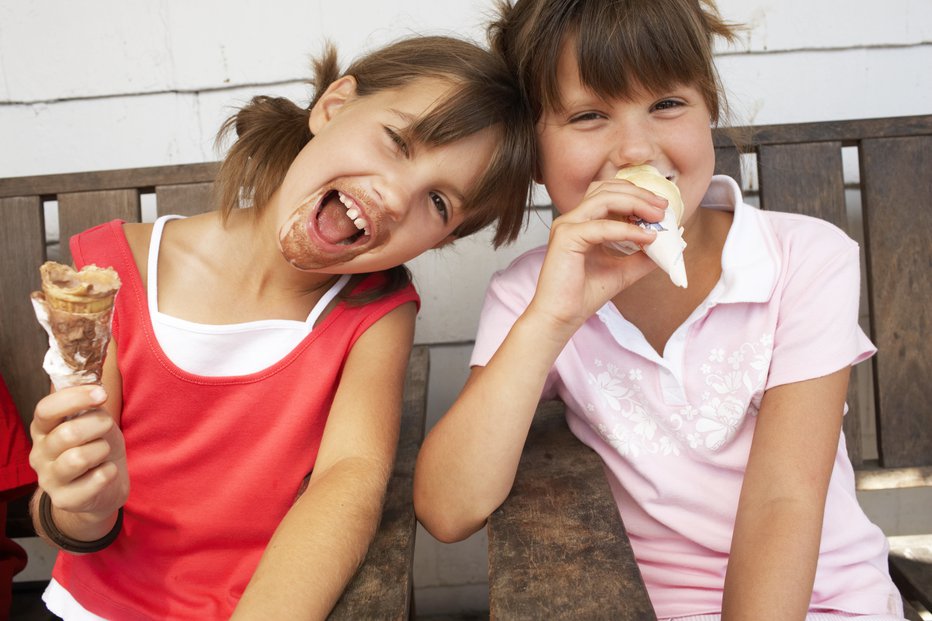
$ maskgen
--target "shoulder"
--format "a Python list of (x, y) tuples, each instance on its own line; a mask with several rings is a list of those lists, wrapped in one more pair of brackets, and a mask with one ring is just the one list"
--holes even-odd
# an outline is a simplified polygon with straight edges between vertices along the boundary
[(806, 215), (781, 212), (758, 211), (760, 217), (772, 232), (776, 245), (784, 259), (793, 265), (808, 264), (813, 267), (840, 258), (858, 257), (859, 244), (836, 225), (822, 219)]
[(492, 277), (492, 283), (500, 285), (510, 284), (517, 287), (527, 286), (535, 288), (546, 254), (547, 246), (540, 246), (523, 253), (511, 262), (505, 269), (495, 272)]

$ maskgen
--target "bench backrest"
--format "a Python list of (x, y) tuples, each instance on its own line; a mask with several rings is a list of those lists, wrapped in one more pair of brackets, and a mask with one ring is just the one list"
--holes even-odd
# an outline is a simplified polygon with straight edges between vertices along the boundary
[[(218, 168), (216, 163), (0, 179), (0, 309), (0, 372), (7, 383), (19, 412), (28, 426), (36, 402), (49, 391), (49, 381), (41, 369), (48, 340), (36, 321), (29, 299), (30, 292), (39, 288), (38, 266), (48, 259), (71, 264), (68, 242), (71, 236), (94, 225), (117, 218), (132, 222), (141, 222), (146, 195), (154, 195), (157, 214), (179, 213), (189, 215), (208, 209), (211, 184)], [(46, 235), (46, 210), (52, 210), (57, 200), (58, 235)]]
[[(765, 209), (801, 213), (826, 219), (863, 242), (864, 258), (862, 277), (870, 319), (864, 327), (879, 350), (871, 365), (856, 367), (849, 393), (850, 412), (844, 423), (849, 452), (855, 466), (871, 466), (861, 449), (864, 445), (861, 408), (873, 408), (876, 425), (876, 445), (877, 465), (887, 468), (932, 466), (932, 424), (929, 413), (932, 393), (932, 341), (929, 337), (930, 318), (929, 305), (932, 300), (932, 173), (932, 116), (909, 117), (767, 126), (737, 135), (741, 151), (756, 155), (761, 208)], [(842, 158), (843, 148), (855, 149), (860, 173), (860, 187), (848, 189), (848, 193), (860, 191), (862, 231), (854, 230), (858, 219), (849, 217)], [(738, 150), (730, 141), (732, 133), (719, 132), (716, 136), (717, 169), (738, 179), (742, 176)], [(859, 397), (873, 392), (873, 403)], [(906, 476), (924, 476), (920, 473), (902, 472)]]

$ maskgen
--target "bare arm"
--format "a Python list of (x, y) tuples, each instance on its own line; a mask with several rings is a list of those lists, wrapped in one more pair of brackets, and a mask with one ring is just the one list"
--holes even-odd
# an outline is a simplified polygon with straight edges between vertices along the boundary
[[(38, 500), (43, 491), (51, 498), (53, 524), (65, 535), (80, 541), (94, 541), (106, 535), (115, 524), (118, 509), (125, 503), (129, 493), (129, 483), (124, 442), (119, 425), (121, 410), (121, 379), (117, 366), (115, 345), (111, 340), (102, 375), (103, 390), (96, 386), (82, 386), (51, 393), (37, 404), (31, 426), (33, 445), (30, 455), (30, 464), (37, 473), (39, 485), (30, 505), (35, 531), (51, 544), (38, 518)], [(76, 418), (65, 420), (78, 412), (85, 412)]]
[(725, 583), (723, 620), (759, 618), (764, 610), (769, 617), (789, 620), (805, 618), (812, 592), (820, 546), (825, 501), (841, 430), (844, 402), (851, 368), (847, 367), (828, 376), (775, 387), (764, 393), (741, 493)]
[(384, 495), (393, 464), (399, 431), (404, 375), (413, 337), (415, 309), (413, 304), (406, 304), (382, 318), (362, 335), (349, 354), (326, 426), (320, 449), (308, 487), (285, 516), (273, 536), (234, 613), (233, 619), (325, 619), (364, 558), (379, 523)]
[(555, 220), (535, 295), (486, 367), (474, 368), (465, 387), (452, 407), (427, 436), (419, 454), (415, 472), (414, 501), (418, 518), (431, 534), (442, 541), (458, 541), (479, 529), (510, 492), (526, 437), (549, 369), (573, 334), (594, 312), (628, 285), (656, 267), (642, 252), (624, 258), (608, 252), (603, 245), (606, 241), (628, 240), (647, 244), (654, 236), (624, 221), (634, 212), (648, 220), (657, 220), (662, 212), (650, 202), (657, 198), (627, 183), (595, 184), (579, 207)]

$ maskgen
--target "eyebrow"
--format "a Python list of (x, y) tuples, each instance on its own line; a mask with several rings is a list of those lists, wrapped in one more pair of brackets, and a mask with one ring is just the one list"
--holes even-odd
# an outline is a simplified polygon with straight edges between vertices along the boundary
[[(407, 112), (389, 107), (389, 111), (400, 118), (410, 126), (412, 124), (419, 118), (417, 116)], [(465, 196), (456, 188), (451, 185), (444, 189), (454, 198), (458, 199), (461, 208), (463, 203), (465, 203)], [(413, 150), (413, 145), (411, 147)]]

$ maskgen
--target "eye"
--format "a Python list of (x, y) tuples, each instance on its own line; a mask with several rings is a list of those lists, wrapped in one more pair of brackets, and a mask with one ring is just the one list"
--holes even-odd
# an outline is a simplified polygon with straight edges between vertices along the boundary
[(443, 196), (435, 192), (430, 192), (429, 196), (435, 208), (442, 218), (445, 225), (449, 219), (449, 208)]
[(663, 99), (655, 103), (652, 107), (652, 111), (662, 111), (674, 109), (683, 105), (685, 103), (677, 99), (667, 98), (668, 99)]
[(409, 149), (408, 145), (398, 132), (394, 129), (385, 125), (384, 127), (385, 132), (398, 149), (405, 157), (409, 157)]
[(598, 120), (605, 117), (602, 114), (594, 111), (589, 111), (579, 114), (575, 115), (570, 118), (570, 123), (577, 123)]

